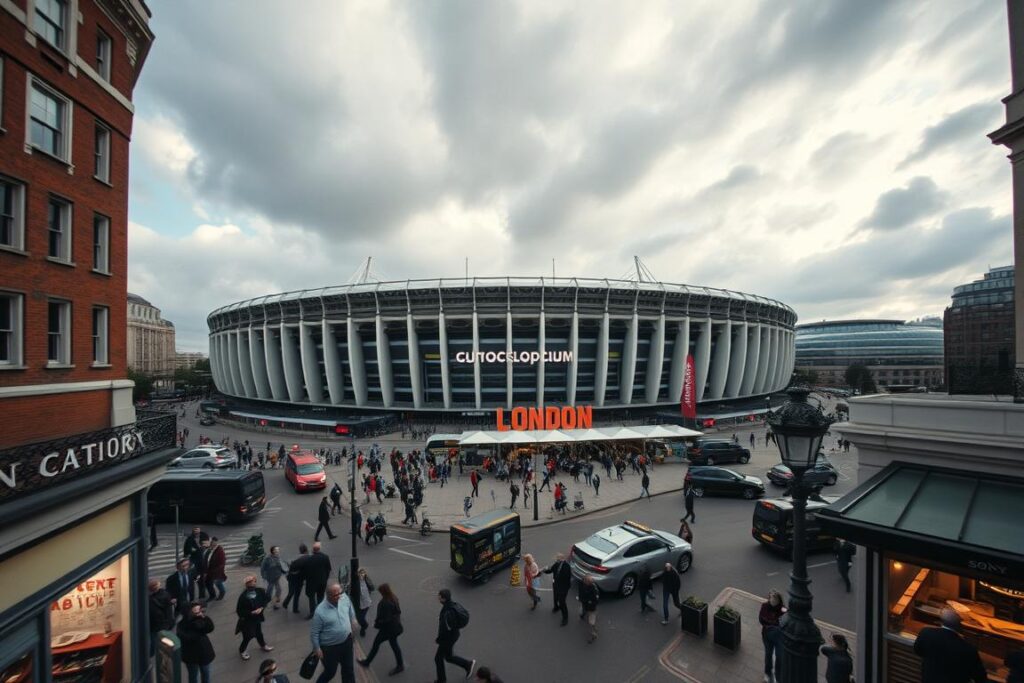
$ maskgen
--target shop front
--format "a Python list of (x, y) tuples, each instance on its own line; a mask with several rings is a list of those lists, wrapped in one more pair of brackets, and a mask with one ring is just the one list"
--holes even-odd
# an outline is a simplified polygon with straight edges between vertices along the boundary
[(4, 475), (0, 475), (0, 518), (5, 519), (0, 535), (0, 569), (4, 590), (0, 592), (0, 683), (26, 683), (44, 681), (103, 683), (145, 680), (150, 667), (146, 583), (146, 490), (180, 451), (173, 447), (175, 431), (174, 414), (143, 418), (131, 424), (51, 442), (23, 446), (0, 452)]
[(921, 629), (939, 625), (940, 612), (948, 606), (961, 617), (963, 638), (977, 649), (988, 672), (989, 680), (1004, 683), (1009, 673), (1005, 663), (1009, 654), (1024, 650), (1024, 538), (1019, 525), (1024, 516), (1024, 479), (898, 462), (894, 462), (828, 508), (817, 513), (820, 524), (830, 532), (864, 547), (866, 558), (858, 587), (866, 614), (857, 637), (869, 666), (858, 680), (893, 683), (916, 683), (921, 680), (920, 661), (912, 646)]

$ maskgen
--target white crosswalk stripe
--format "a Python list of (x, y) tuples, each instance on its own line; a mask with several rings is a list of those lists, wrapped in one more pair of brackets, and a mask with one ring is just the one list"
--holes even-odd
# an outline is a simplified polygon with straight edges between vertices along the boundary
[[(173, 537), (158, 537), (159, 543), (158, 548), (148, 554), (148, 573), (150, 577), (162, 579), (174, 571), (175, 559), (174, 541)], [(238, 563), (238, 559), (247, 547), (247, 543), (243, 541), (226, 541), (220, 545), (225, 549), (228, 567)]]

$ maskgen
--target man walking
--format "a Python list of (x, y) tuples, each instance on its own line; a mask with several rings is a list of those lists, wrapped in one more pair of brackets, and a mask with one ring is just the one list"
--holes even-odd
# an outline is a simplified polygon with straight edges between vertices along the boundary
[(466, 671), (466, 680), (471, 677), (476, 664), (476, 660), (467, 660), (454, 654), (453, 649), (456, 642), (460, 636), (460, 631), (468, 621), (468, 612), (460, 605), (452, 600), (450, 591), (442, 588), (437, 595), (442, 606), (439, 615), (439, 621), (438, 634), (436, 640), (438, 647), (434, 657), (437, 676), (435, 683), (443, 683), (447, 681), (446, 674), (446, 661), (462, 668)]
[(349, 598), (337, 583), (332, 583), (325, 593), (325, 599), (320, 602), (311, 616), (312, 620), (310, 635), (311, 645), (318, 658), (322, 661), (324, 669), (315, 683), (329, 683), (340, 666), (342, 683), (355, 683), (353, 648), (353, 632), (358, 626), (355, 611)]
[(662, 625), (669, 624), (669, 601), (670, 597), (676, 609), (680, 608), (679, 592), (681, 585), (680, 575), (675, 568), (670, 562), (666, 562), (662, 578), (663, 596), (663, 616)]
[(312, 619), (316, 605), (323, 601), (329, 577), (332, 569), (331, 562), (327, 554), (321, 552), (321, 545), (318, 541), (313, 544), (313, 551), (306, 563), (304, 569), (305, 592), (309, 603), (309, 614), (306, 619)]
[(286, 577), (288, 588), (288, 592), (283, 602), (283, 606), (287, 611), (290, 601), (292, 604), (292, 609), (293, 613), (298, 613), (299, 609), (299, 601), (305, 577), (307, 563), (309, 559), (308, 550), (305, 544), (299, 544), (299, 556), (289, 564)]
[(519, 496), (520, 492), (519, 488), (513, 480), (510, 484), (510, 492), (511, 498), (510, 509), (516, 509), (516, 502)]
[(472, 469), (470, 476), (470, 480), (472, 488), (471, 496), (475, 497), (479, 497), (478, 487), (479, 483), (479, 475), (476, 469)]
[(332, 514), (340, 514), (342, 511), (341, 502), (342, 490), (337, 482), (335, 482), (330, 492), (330, 498), (332, 502), (331, 510)]
[(641, 567), (637, 581), (637, 587), (636, 589), (639, 594), (641, 606), (641, 615), (648, 611), (656, 611), (647, 602), (647, 600), (653, 598), (653, 582), (650, 570), (649, 570), (646, 565)]
[(681, 521), (691, 521), (695, 523), (694, 505), (695, 495), (692, 485), (687, 485), (684, 492), (684, 504), (686, 513)]
[(318, 541), (321, 530), (325, 530), (332, 541), (335, 537), (329, 525), (331, 515), (329, 506), (328, 505), (328, 498), (324, 496), (319, 506), (318, 515), (319, 519), (319, 523), (314, 535), (314, 541)]
[(195, 598), (195, 579), (191, 572), (191, 561), (183, 557), (177, 564), (177, 571), (166, 578), (165, 585), (166, 591), (170, 596), (178, 615), (184, 616), (188, 613), (190, 604)]
[(599, 599), (599, 592), (597, 586), (594, 584), (592, 576), (586, 575), (583, 580), (579, 585), (578, 594), (578, 599), (581, 604), (581, 609), (580, 618), (585, 619), (589, 627), (590, 631), (587, 642), (592, 643), (597, 637), (596, 622), (597, 624), (596, 612)]
[(922, 683), (966, 683), (970, 681), (977, 683), (988, 683), (987, 673), (976, 648), (961, 636), (961, 620), (958, 614), (950, 608), (942, 608), (940, 616), (941, 627), (927, 627), (921, 630), (914, 644), (914, 651), (922, 660)]
[(550, 491), (550, 473), (546, 466), (543, 470), (543, 477), (542, 484), (538, 490), (538, 491), (543, 491), (547, 486)]
[(552, 612), (561, 611), (562, 617), (561, 625), (566, 627), (568, 620), (568, 611), (566, 601), (567, 595), (571, 587), (572, 579), (571, 568), (564, 555), (560, 553), (556, 555), (554, 563), (542, 571), (552, 574), (553, 584), (554, 605)]
[(856, 552), (856, 546), (852, 543), (844, 539), (837, 539), (837, 544), (836, 559), (838, 571), (845, 584), (847, 593), (851, 592), (852, 587), (849, 575), (850, 567), (852, 559)]
[(598, 473), (594, 472), (591, 477), (591, 482), (593, 486), (595, 493), (595, 497), (599, 497), (599, 490), (601, 479)]
[(221, 600), (225, 597), (226, 591), (225, 585), (226, 579), (226, 554), (217, 537), (211, 537), (209, 547), (204, 553), (204, 571), (206, 591), (210, 600)]
[(753, 432), (751, 432), (749, 440), (750, 446), (751, 449), (755, 448), (755, 440), (756, 442), (755, 436)]
[(639, 497), (641, 498), (646, 495), (650, 500), (650, 495), (649, 488), (650, 480), (649, 475), (644, 470), (641, 481), (642, 491)]

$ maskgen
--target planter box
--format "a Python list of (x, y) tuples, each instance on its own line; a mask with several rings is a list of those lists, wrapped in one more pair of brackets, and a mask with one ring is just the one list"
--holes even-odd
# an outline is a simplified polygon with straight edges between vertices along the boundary
[(695, 608), (686, 604), (681, 604), (681, 630), (697, 636), (705, 636), (707, 629), (707, 619), (708, 607), (706, 604), (700, 608)]
[(741, 620), (738, 615), (735, 621), (727, 620), (720, 617), (716, 614), (713, 621), (713, 632), (714, 643), (735, 651), (739, 648), (741, 637)]

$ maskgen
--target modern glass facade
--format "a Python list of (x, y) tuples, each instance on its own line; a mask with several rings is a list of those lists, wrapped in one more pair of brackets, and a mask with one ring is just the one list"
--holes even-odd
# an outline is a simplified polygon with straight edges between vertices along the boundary
[(1013, 266), (992, 268), (981, 280), (956, 287), (953, 292), (951, 305), (944, 312), (945, 358), (947, 369), (951, 366), (970, 371), (979, 370), (989, 370), (1008, 373), (1015, 365), (1015, 326), (1014, 295), (1015, 279)]

